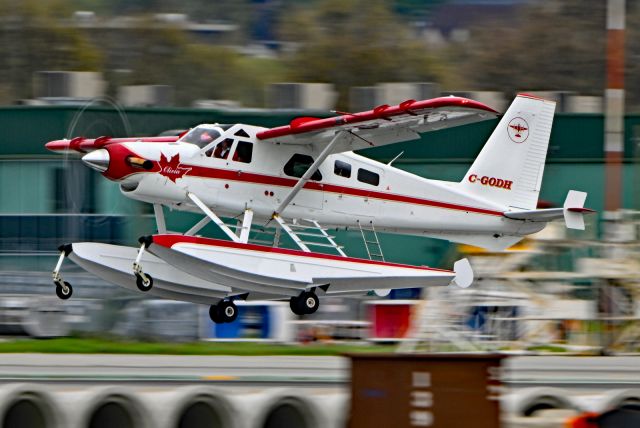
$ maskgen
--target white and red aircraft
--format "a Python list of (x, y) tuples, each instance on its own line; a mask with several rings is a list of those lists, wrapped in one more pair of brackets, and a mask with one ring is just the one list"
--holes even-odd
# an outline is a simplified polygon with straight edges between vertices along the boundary
[[(556, 103), (522, 93), (514, 100), (461, 182), (429, 180), (355, 154), (354, 150), (419, 139), (419, 134), (497, 117), (497, 112), (485, 105), (465, 98), (447, 97), (380, 106), (370, 111), (323, 119), (300, 117), (285, 126), (270, 129), (243, 124), (201, 124), (180, 137), (71, 139), (50, 142), (45, 146), (52, 151), (83, 153), (82, 161), (109, 179), (118, 182), (123, 196), (153, 204), (158, 233), (140, 238), (140, 249), (96, 243), (77, 243), (61, 246), (61, 255), (53, 274), (58, 296), (66, 300), (73, 290), (59, 272), (65, 256), (98, 276), (133, 290), (138, 289), (161, 297), (211, 305), (210, 316), (216, 322), (231, 322), (237, 317), (236, 299), (289, 299), (294, 314), (311, 314), (319, 307), (318, 289), (327, 294), (362, 294), (373, 290), (384, 296), (390, 289), (453, 284), (466, 288), (474, 276), (466, 259), (455, 262), (453, 271), (385, 262), (375, 231), (421, 235), (498, 250), (505, 249), (555, 219), (564, 218), (568, 228), (584, 229), (585, 193), (570, 190), (563, 208), (536, 209)], [(356, 228), (362, 232), (370, 259), (350, 258), (327, 232), (329, 227)], [(183, 233), (167, 232), (162, 207), (203, 213), (203, 219)], [(272, 226), (272, 245), (252, 243), (257, 224)], [(229, 239), (214, 239), (196, 235), (212, 220)], [(280, 238), (288, 237), (298, 249), (280, 248)], [(220, 217), (236, 218), (236, 224), (226, 224)], [(310, 250), (319, 246), (334, 254)]]

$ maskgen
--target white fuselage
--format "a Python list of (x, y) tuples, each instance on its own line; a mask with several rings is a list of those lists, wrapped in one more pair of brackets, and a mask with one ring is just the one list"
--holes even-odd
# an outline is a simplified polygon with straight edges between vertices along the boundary
[[(463, 190), (458, 183), (426, 179), (391, 166), (380, 163), (351, 152), (329, 155), (319, 168), (322, 180), (310, 180), (280, 215), (287, 218), (307, 218), (316, 220), (326, 226), (354, 227), (360, 224), (373, 223), (378, 230), (441, 237), (448, 235), (484, 234), (520, 236), (535, 232), (544, 227), (544, 223), (532, 223), (508, 219), (501, 214), (509, 208), (471, 195)], [(258, 140), (254, 136), (261, 128), (245, 125), (235, 125), (223, 133), (235, 139), (228, 158), (224, 159), (206, 156), (209, 146), (203, 148), (187, 143), (154, 143), (134, 142), (125, 144), (126, 148), (143, 158), (158, 161), (163, 156), (174, 161), (170, 167), (160, 167), (160, 171), (132, 174), (122, 181), (121, 189), (124, 196), (151, 203), (161, 203), (180, 210), (199, 211), (186, 196), (187, 192), (193, 193), (218, 214), (224, 216), (235, 216), (250, 208), (257, 219), (269, 219), (300, 178), (285, 173), (285, 165), (296, 154), (318, 157), (307, 145), (279, 145)], [(241, 162), (232, 159), (239, 140), (253, 143), (252, 162)], [(351, 167), (349, 175), (342, 168), (340, 176), (336, 172), (336, 160)], [(361, 181), (362, 176), (371, 177), (371, 173), (377, 174), (378, 184)], [(241, 127), (249, 137), (232, 137)], [(179, 154), (179, 164), (174, 158)]]

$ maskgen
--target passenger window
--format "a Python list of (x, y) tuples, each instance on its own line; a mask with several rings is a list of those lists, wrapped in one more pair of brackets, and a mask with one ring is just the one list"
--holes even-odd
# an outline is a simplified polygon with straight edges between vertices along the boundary
[[(289, 161), (285, 164), (284, 168), (284, 172), (286, 175), (301, 178), (304, 174), (314, 162), (314, 160), (311, 156), (300, 154), (294, 154)], [(319, 170), (317, 170), (311, 175), (311, 180), (318, 181), (322, 180), (322, 176)]]
[(249, 142), (243, 141), (239, 141), (234, 154), (232, 160), (245, 163), (250, 163), (252, 159), (252, 152), (253, 144)]
[(339, 176), (343, 177), (348, 178), (351, 176), (351, 165), (348, 163), (338, 160), (336, 160), (334, 166), (334, 173)]
[(206, 151), (206, 156), (211, 157), (222, 159), (227, 159), (233, 143), (233, 139), (226, 139), (218, 144), (213, 148)]
[(379, 178), (380, 180), (379, 174), (370, 171), (365, 169), (358, 169), (358, 172), (357, 177), (358, 181), (373, 185), (375, 186), (379, 185)]

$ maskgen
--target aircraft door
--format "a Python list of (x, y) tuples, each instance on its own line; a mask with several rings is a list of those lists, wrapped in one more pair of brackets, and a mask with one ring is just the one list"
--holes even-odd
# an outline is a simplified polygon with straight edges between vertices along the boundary
[[(316, 209), (322, 209), (324, 204), (324, 196), (322, 180), (322, 174), (318, 169), (311, 177), (304, 189), (299, 192), (292, 201), (292, 205)], [(294, 178), (301, 178), (314, 161), (313, 157), (305, 154), (296, 153), (288, 160), (283, 169), (284, 176)]]

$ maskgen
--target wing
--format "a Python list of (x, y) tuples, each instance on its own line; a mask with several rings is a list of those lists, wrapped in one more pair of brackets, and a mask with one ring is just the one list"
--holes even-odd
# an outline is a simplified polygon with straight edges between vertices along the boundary
[(395, 106), (383, 105), (369, 111), (322, 119), (314, 118), (296, 118), (288, 125), (265, 130), (258, 133), (257, 138), (264, 141), (281, 144), (310, 145), (319, 150), (333, 139), (337, 131), (349, 131), (353, 137), (333, 148), (332, 153), (337, 153), (379, 146), (417, 139), (419, 134), (494, 118), (499, 113), (480, 102), (458, 97), (442, 97), (429, 100), (417, 101), (409, 100)]

